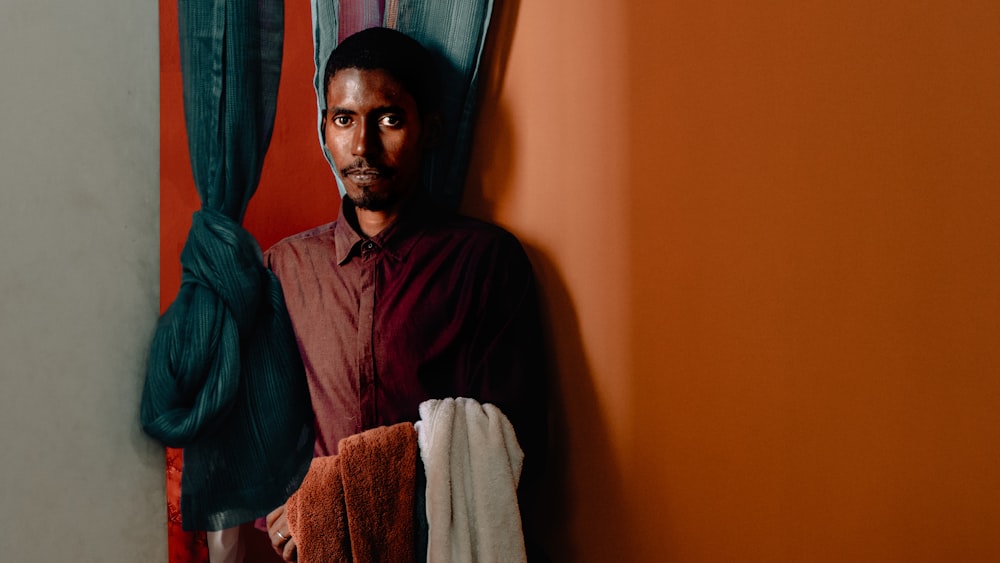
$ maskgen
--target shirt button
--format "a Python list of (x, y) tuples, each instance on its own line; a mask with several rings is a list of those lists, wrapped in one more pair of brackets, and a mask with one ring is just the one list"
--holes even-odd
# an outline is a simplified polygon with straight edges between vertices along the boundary
[(373, 242), (371, 241), (369, 241), (365, 244), (364, 248), (368, 250), (372, 250), (374, 247), (375, 246)]

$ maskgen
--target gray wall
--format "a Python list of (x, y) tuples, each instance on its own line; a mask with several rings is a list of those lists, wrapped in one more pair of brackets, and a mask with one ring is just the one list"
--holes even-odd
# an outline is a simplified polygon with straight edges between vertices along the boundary
[(0, 2), (0, 457), (0, 562), (166, 562), (166, 541), (162, 450), (139, 431), (137, 413), (145, 358), (158, 310), (158, 27), (156, 1), (88, 0), (84, 1), (4, 0)]

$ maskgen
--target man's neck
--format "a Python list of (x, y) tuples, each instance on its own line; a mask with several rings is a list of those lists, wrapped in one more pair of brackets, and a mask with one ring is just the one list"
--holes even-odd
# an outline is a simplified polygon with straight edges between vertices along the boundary
[(402, 214), (406, 213), (406, 208), (411, 207), (414, 202), (420, 199), (417, 190), (413, 190), (398, 201), (391, 208), (383, 210), (374, 210), (362, 209), (352, 205), (353, 214), (357, 224), (355, 228), (362, 235), (369, 238), (374, 237), (395, 222)]
[(390, 210), (377, 211), (355, 208), (359, 228), (364, 235), (370, 238), (375, 236), (394, 222), (398, 215), (399, 205)]

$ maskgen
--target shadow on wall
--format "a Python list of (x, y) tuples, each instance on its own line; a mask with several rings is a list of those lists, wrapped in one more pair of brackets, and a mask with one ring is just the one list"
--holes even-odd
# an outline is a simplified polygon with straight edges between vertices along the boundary
[[(585, 352), (575, 306), (558, 266), (545, 249), (522, 238), (522, 243), (534, 267), (539, 286), (546, 344), (550, 358), (548, 387), (550, 414), (549, 457), (545, 474), (533, 506), (526, 507), (524, 525), (529, 534), (539, 538), (552, 561), (604, 560), (621, 554), (621, 544), (627, 537), (622, 476), (614, 461), (609, 430), (602, 416), (590, 365)], [(517, 17), (517, 1), (500, 3), (486, 52), (487, 65), (482, 69), (481, 104), (475, 148), (463, 197), (462, 211), (466, 214), (487, 220), (496, 220), (500, 205), (511, 186), (517, 166), (513, 144), (515, 137), (509, 107), (500, 96)], [(608, 540), (606, 553), (582, 553), (573, 532), (581, 521), (596, 523)], [(530, 185), (518, 189), (533, 189)]]
[[(536, 247), (526, 245), (526, 250), (536, 271), (541, 291), (544, 328), (551, 361), (549, 386), (550, 408), (550, 440), (548, 464), (541, 493), (526, 525), (538, 530), (553, 561), (603, 560), (619, 551), (619, 542), (627, 538), (621, 474), (613, 462), (611, 441), (598, 404), (593, 375), (584, 350), (575, 308), (561, 275), (546, 254)], [(571, 533), (572, 522), (582, 520), (602, 522), (601, 528), (608, 541), (600, 542), (610, 550), (607, 554), (580, 553)]]
[[(510, 171), (513, 167), (512, 137), (511, 122), (501, 97), (519, 6), (519, 0), (497, 0), (480, 70), (479, 101), (479, 111), (468, 172), (462, 198), (461, 209), (465, 214), (486, 220), (492, 220), (496, 217), (497, 203), (510, 183)], [(492, 180), (487, 183), (482, 180), (488, 173)], [(489, 138), (483, 138), (482, 131), (489, 131)], [(487, 186), (495, 187), (491, 191)]]
[[(550, 416), (549, 457), (545, 475), (534, 505), (525, 510), (525, 528), (540, 537), (550, 557), (555, 561), (601, 560), (603, 555), (578, 553), (571, 533), (573, 521), (597, 522), (607, 537), (608, 557), (618, 552), (617, 542), (626, 538), (624, 502), (621, 475), (613, 460), (610, 436), (599, 405), (592, 371), (584, 349), (576, 308), (558, 266), (541, 247), (523, 239), (522, 243), (534, 268), (539, 287), (546, 345), (549, 352), (548, 385)], [(491, 144), (482, 148), (478, 155), (479, 161), (473, 170), (490, 172), (490, 182), (483, 182), (482, 177), (470, 179), (466, 189), (463, 210), (467, 214), (488, 220), (495, 219), (497, 208), (512, 180), (505, 172), (514, 167), (511, 124), (506, 106), (500, 100), (490, 104), (480, 119), (490, 133)]]

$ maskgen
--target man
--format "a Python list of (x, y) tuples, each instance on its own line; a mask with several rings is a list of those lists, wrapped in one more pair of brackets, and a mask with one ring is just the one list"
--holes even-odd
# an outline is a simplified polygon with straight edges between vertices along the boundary
[[(497, 405), (511, 420), (525, 454), (523, 486), (543, 464), (545, 433), (545, 380), (535, 283), (529, 262), (516, 238), (498, 227), (436, 208), (425, 194), (421, 182), (421, 161), (441, 129), (438, 76), (429, 53), (411, 38), (391, 30), (375, 28), (350, 36), (333, 52), (324, 73), (326, 108), (322, 118), (323, 138), (346, 190), (338, 220), (281, 241), (266, 253), (267, 264), (280, 279), (308, 377), (316, 421), (316, 456), (335, 454), (339, 439), (373, 427), (418, 420), (418, 405), (427, 399), (464, 396)], [(273, 547), (288, 560), (294, 560), (296, 548), (281, 507), (266, 518)]]

